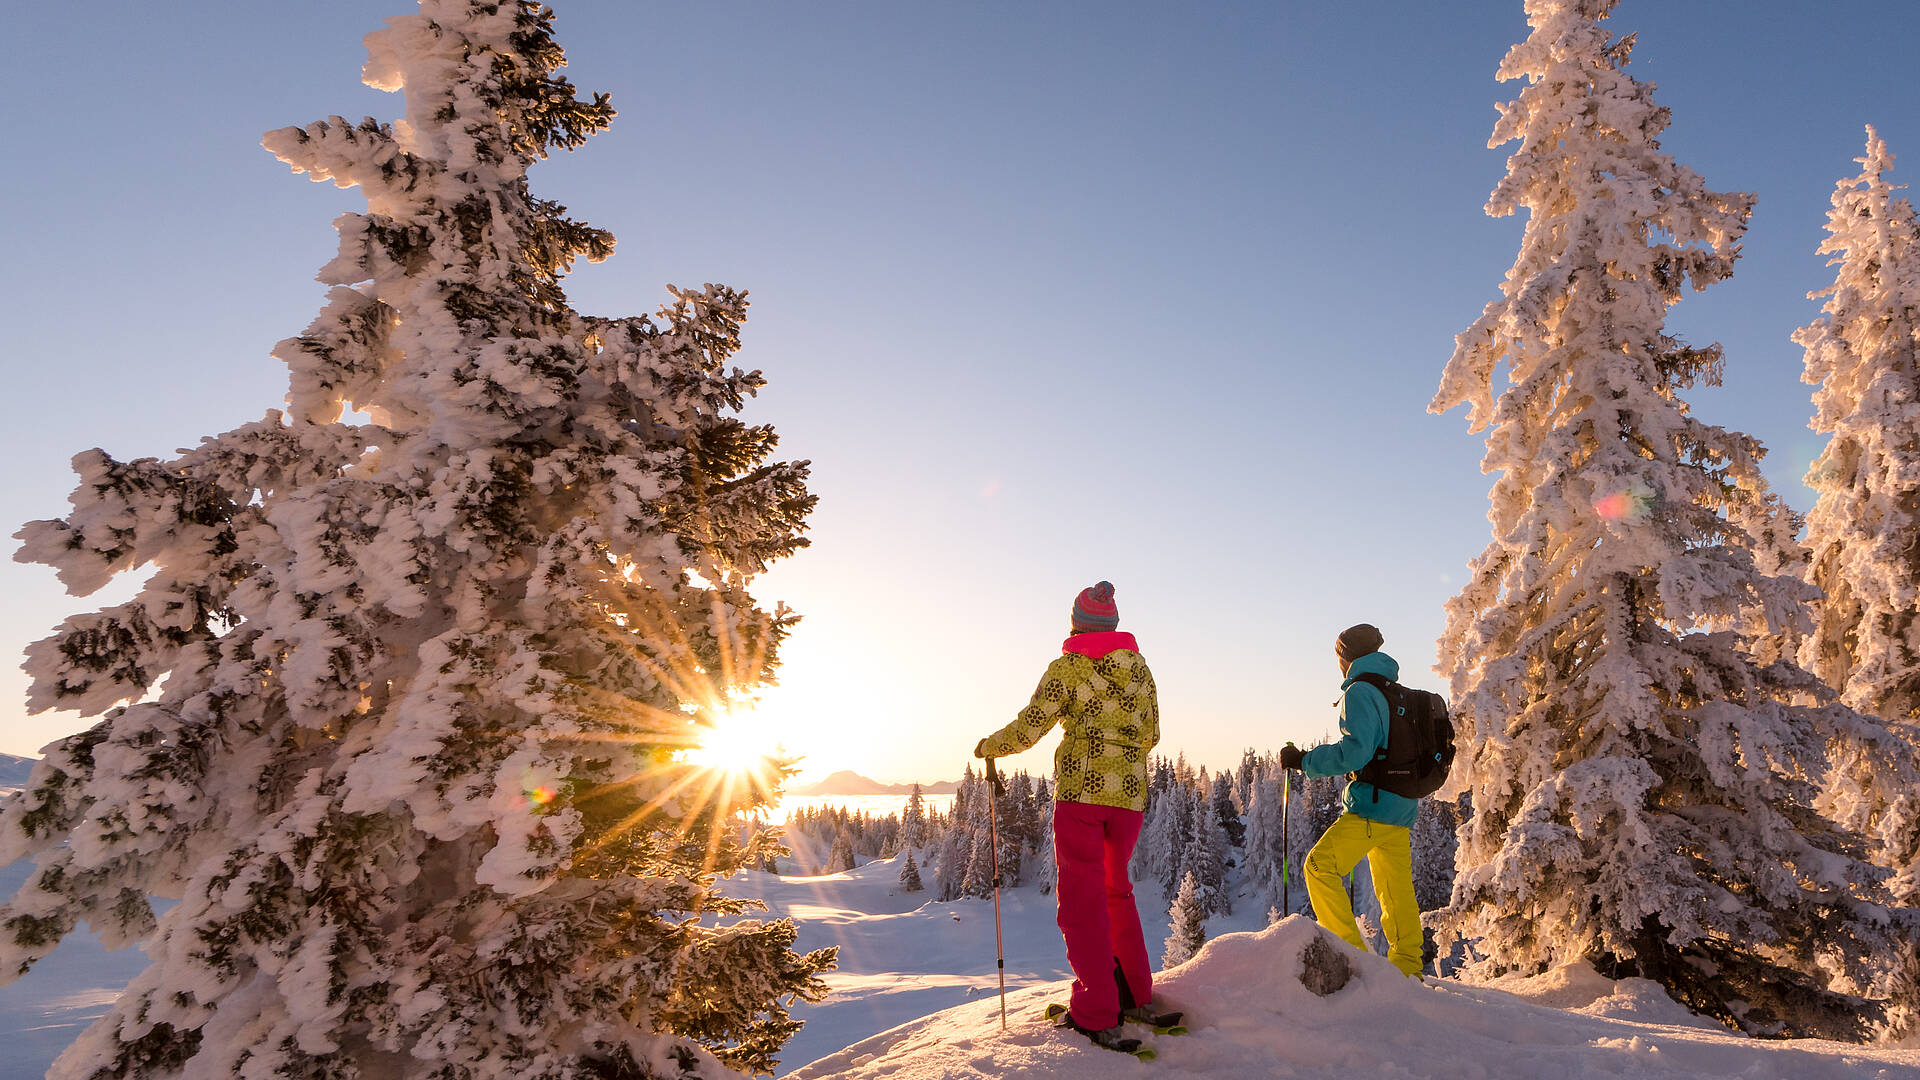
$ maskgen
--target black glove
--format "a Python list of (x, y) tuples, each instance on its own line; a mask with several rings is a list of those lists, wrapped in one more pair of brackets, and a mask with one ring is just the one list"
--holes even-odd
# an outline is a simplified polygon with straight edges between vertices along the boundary
[(1280, 752), (1279, 757), (1280, 763), (1284, 769), (1293, 770), (1301, 770), (1303, 765), (1304, 752), (1292, 745), (1286, 745)]

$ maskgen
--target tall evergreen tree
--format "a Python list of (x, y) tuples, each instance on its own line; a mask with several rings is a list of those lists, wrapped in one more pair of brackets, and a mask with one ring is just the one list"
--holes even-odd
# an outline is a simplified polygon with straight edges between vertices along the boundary
[(1240, 809), (1235, 801), (1232, 775), (1223, 772), (1215, 777), (1212, 788), (1211, 807), (1217, 825), (1230, 847), (1241, 847), (1244, 841), (1245, 826)]
[(1813, 633), (1801, 643), (1800, 659), (1848, 704), (1879, 719), (1888, 731), (1881, 737), (1836, 747), (1821, 806), (1837, 820), (1869, 836), (1875, 861), (1895, 871), (1894, 888), (1910, 905), (1920, 900), (1920, 771), (1915, 761), (1920, 731), (1920, 500), (1920, 227), (1910, 200), (1894, 197), (1889, 178), (1894, 156), (1870, 126), (1860, 173), (1837, 184), (1822, 251), (1838, 268), (1820, 318), (1794, 334), (1805, 350), (1805, 380), (1816, 385), (1813, 427), (1832, 436), (1806, 478), (1820, 496), (1808, 518), (1809, 581), (1821, 590)]
[(970, 852), (962, 885), (962, 894), (971, 897), (984, 897), (992, 895), (997, 884), (994, 867), (995, 852), (987, 829), (983, 827), (974, 832), (971, 839)]
[(970, 864), (972, 841), (972, 835), (950, 825), (944, 831), (938, 843), (939, 856), (935, 869), (935, 889), (941, 901), (951, 901), (965, 895), (967, 875)]
[(1920, 733), (1920, 230), (1911, 201), (1896, 197), (1888, 174), (1895, 158), (1870, 126), (1860, 174), (1838, 182), (1820, 251), (1838, 267), (1833, 285), (1814, 296), (1825, 298), (1822, 316), (1793, 335), (1805, 351), (1805, 381), (1815, 385), (1813, 427), (1831, 438), (1805, 478), (1819, 498), (1808, 518), (1809, 578), (1821, 591), (1813, 634), (1802, 647), (1801, 660), (1854, 707), (1912, 735)]
[(928, 825), (924, 795), (920, 784), (914, 783), (901, 815), (901, 846), (907, 849), (917, 849), (928, 842)]
[(1435, 798), (1423, 805), (1411, 833), (1410, 843), (1414, 875), (1414, 886), (1420, 910), (1427, 911), (1446, 907), (1451, 899), (1455, 869), (1456, 832), (1461, 819), (1457, 803)]
[(1278, 905), (1282, 897), (1282, 844), (1280, 787), (1278, 778), (1260, 772), (1249, 781), (1250, 803), (1247, 811), (1243, 863), (1243, 874), (1255, 904)]
[(1850, 841), (1814, 811), (1811, 785), (1827, 741), (1854, 737), (1860, 721), (1848, 712), (1792, 704), (1818, 684), (1795, 666), (1756, 664), (1744, 646), (1758, 632), (1781, 633), (1801, 615), (1805, 586), (1757, 564), (1790, 521), (1758, 470), (1762, 449), (1753, 438), (1704, 424), (1690, 414), (1678, 391), (1719, 376), (1720, 349), (1687, 346), (1664, 331), (1664, 313), (1688, 285), (1701, 289), (1730, 275), (1752, 197), (1717, 193), (1658, 148), (1670, 114), (1625, 69), (1633, 41), (1602, 28), (1614, 0), (1527, 0), (1531, 36), (1508, 53), (1499, 76), (1529, 83), (1502, 111), (1490, 145), (1520, 141), (1486, 208), (1494, 216), (1529, 211), (1520, 253), (1497, 298), (1458, 340), (1432, 408), (1468, 404), (1472, 431), (1487, 430), (1494, 539), (1449, 607), (1439, 666), (1450, 675), (1475, 813), (1463, 833), (1449, 928), (1480, 940), (1487, 970), (1532, 970), (1579, 959), (1661, 981), (1684, 1004), (1751, 1032), (1865, 1036), (1887, 1005), (1853, 996), (1888, 990), (1893, 958), (1905, 953), (1877, 906), (1876, 873), (1848, 856)]
[[(55, 566), (71, 593), (87, 595), (122, 571), (152, 570), (136, 600), (68, 620), (31, 652), (32, 704), (105, 716), (51, 748), (26, 789), (0, 809), (0, 863), (31, 855), (38, 869), (0, 916), (0, 978), (12, 980), (86, 919), (112, 944), (145, 941), (152, 964), (57, 1063), (54, 1077), (437, 1075), (486, 1078), (730, 1075), (702, 1046), (734, 1066), (771, 1071), (778, 1047), (798, 1028), (782, 1002), (819, 997), (832, 950), (796, 956), (792, 923), (689, 918), (743, 912), (713, 882), (769, 852), (764, 842), (736, 843), (729, 811), (764, 798), (764, 786), (734, 793), (678, 756), (733, 694), (763, 681), (792, 619), (756, 607), (746, 580), (804, 544), (805, 464), (769, 463), (775, 434), (733, 415), (763, 380), (725, 365), (738, 346), (745, 296), (724, 286), (675, 291), (661, 318), (591, 319), (569, 308), (560, 281), (574, 259), (607, 257), (614, 241), (528, 192), (527, 167), (554, 149), (573, 149), (614, 116), (604, 96), (577, 98), (540, 3), (428, 0), (368, 37), (367, 83), (406, 94), (402, 123), (328, 121), (269, 133), (264, 145), (300, 173), (364, 190), (370, 210), (341, 216), (324, 311), (274, 353), (291, 371), (287, 405), (166, 461), (81, 453), (70, 514), (26, 526), (19, 558)], [(156, 920), (149, 896), (179, 900)], [(341, 423), (345, 403), (372, 420)]]
[(1183, 872), (1196, 875), (1200, 888), (1200, 901), (1207, 916), (1231, 913), (1231, 898), (1226, 886), (1227, 860), (1227, 844), (1225, 835), (1218, 825), (1210, 798), (1197, 786), (1189, 795), (1192, 832), (1181, 859)]

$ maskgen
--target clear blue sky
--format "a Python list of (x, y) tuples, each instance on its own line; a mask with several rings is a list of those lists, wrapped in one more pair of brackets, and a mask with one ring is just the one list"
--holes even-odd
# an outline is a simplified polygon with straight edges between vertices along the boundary
[[(1506, 152), (1484, 148), (1497, 103), (1518, 91), (1492, 73), (1526, 28), (1519, 0), (1377, 4), (667, 4), (558, 0), (558, 33), (579, 87), (610, 92), (621, 118), (579, 152), (536, 168), (535, 189), (620, 237), (618, 254), (569, 280), (576, 308), (605, 315), (652, 310), (667, 283), (726, 282), (753, 293), (744, 361), (772, 379), (749, 415), (779, 427), (787, 454), (815, 461), (814, 546), (761, 584), (807, 615), (764, 711), (816, 772), (847, 766), (890, 781), (954, 776), (977, 738), (1010, 718), (1057, 647), (1074, 592), (1104, 576), (1160, 680), (1167, 749), (1218, 766), (1242, 749), (1317, 738), (1332, 725), (1334, 633), (1360, 619), (1381, 624), (1410, 681), (1427, 680), (1444, 604), (1487, 539), (1481, 448), (1461, 416), (1424, 413), (1455, 335), (1493, 295), (1514, 254), (1521, 222), (1482, 215)], [(164, 5), (68, 0), (11, 13), (18, 48), (0, 74), (6, 227), (0, 330), (9, 395), (0, 523), (60, 515), (72, 481), (67, 459), (96, 444), (123, 458), (167, 453), (276, 407), (286, 378), (267, 350), (309, 323), (322, 299), (313, 275), (335, 249), (330, 220), (359, 197), (293, 176), (256, 144), (266, 129), (339, 115), (393, 118), (399, 100), (360, 86), (361, 35), (411, 8), (400, 0)], [(1756, 191), (1759, 205), (1734, 279), (1677, 307), (1671, 328), (1728, 347), (1726, 387), (1693, 397), (1702, 415), (1764, 439), (1775, 485), (1804, 510), (1800, 474), (1818, 448), (1791, 330), (1816, 314), (1804, 294), (1831, 281), (1817, 247), (1829, 198), (1874, 123), (1903, 160), (1897, 181), (1920, 173), (1920, 4), (1624, 0), (1612, 25), (1641, 35), (1633, 70), (1675, 114), (1664, 146), (1718, 189)], [(10, 657), (85, 603), (62, 596), (50, 570), (1, 564), (0, 653)], [(26, 753), (83, 723), (72, 715), (23, 716), (24, 678), (0, 666), (0, 751)]]

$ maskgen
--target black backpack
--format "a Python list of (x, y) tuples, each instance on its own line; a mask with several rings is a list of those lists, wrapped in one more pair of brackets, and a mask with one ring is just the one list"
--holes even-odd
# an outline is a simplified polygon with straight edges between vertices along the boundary
[(1380, 689), (1388, 705), (1389, 727), (1387, 745), (1376, 751), (1374, 759), (1351, 776), (1374, 786), (1378, 790), (1413, 799), (1429, 796), (1444, 784), (1455, 755), (1454, 732), (1444, 698), (1434, 693), (1406, 687), (1377, 674), (1356, 675), (1356, 679)]

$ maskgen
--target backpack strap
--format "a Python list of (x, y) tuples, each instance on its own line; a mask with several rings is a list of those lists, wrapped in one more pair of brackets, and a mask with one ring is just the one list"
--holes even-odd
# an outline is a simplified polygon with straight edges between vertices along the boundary
[(1395, 682), (1377, 673), (1368, 672), (1352, 676), (1355, 681), (1367, 683), (1380, 690), (1385, 697), (1389, 687), (1396, 685)]
[[(1386, 728), (1382, 734), (1383, 740), (1390, 741), (1393, 716), (1393, 704), (1389, 688), (1395, 686), (1395, 682), (1380, 674), (1368, 672), (1353, 676), (1354, 682), (1361, 682), (1374, 687), (1381, 693), (1385, 707)], [(1374, 758), (1350, 775), (1356, 780), (1360, 780), (1362, 774), (1383, 758), (1387, 750), (1387, 741), (1383, 741), (1381, 745), (1374, 750)], [(1372, 789), (1372, 801), (1376, 804), (1379, 800), (1379, 787), (1369, 782)]]

